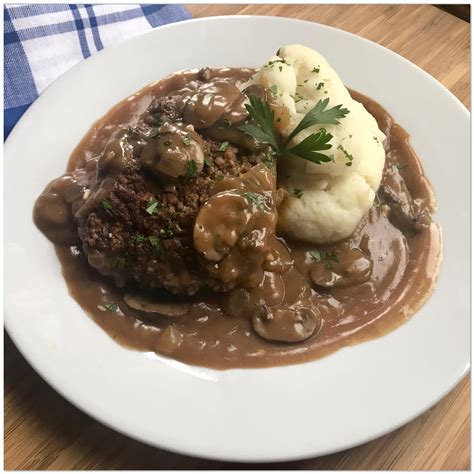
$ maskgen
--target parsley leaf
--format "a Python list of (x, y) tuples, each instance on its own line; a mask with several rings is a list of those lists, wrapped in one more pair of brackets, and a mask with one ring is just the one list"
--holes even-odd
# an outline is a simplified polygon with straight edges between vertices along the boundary
[(219, 148), (219, 151), (224, 151), (228, 148), (229, 144), (229, 142), (227, 141), (223, 141), (225, 142), (222, 142)]
[(340, 144), (337, 148), (341, 150), (347, 159), (346, 166), (352, 166), (353, 156), (352, 154), (348, 153), (348, 151)]
[(311, 250), (307, 252), (313, 260), (317, 262), (321, 261), (321, 260), (325, 259), (325, 251)]
[(188, 146), (191, 144), (191, 136), (188, 132), (185, 137), (182, 140), (185, 145)]
[(336, 262), (339, 262), (339, 256), (337, 254), (335, 250), (333, 250), (328, 256), (328, 258)]
[(270, 144), (278, 153), (281, 151), (274, 122), (275, 120), (274, 112), (267, 103), (256, 96), (250, 95), (249, 98), (250, 104), (246, 104), (245, 106), (254, 123), (245, 124), (238, 127), (243, 132), (260, 142)]
[(318, 152), (330, 149), (331, 147), (330, 140), (334, 137), (323, 128), (318, 132), (310, 135), (293, 147), (285, 151), (286, 154), (294, 155), (311, 162), (318, 164), (325, 162), (330, 162), (331, 159), (328, 155)]
[(133, 237), (136, 242), (140, 243), (144, 242), (144, 236), (141, 234), (137, 234)]
[(162, 257), (165, 254), (161, 245), (160, 239), (154, 236), (151, 236), (147, 238), (152, 246), (155, 256), (158, 258)]
[(288, 149), (289, 142), (301, 131), (316, 124), (340, 124), (339, 119), (345, 117), (350, 111), (342, 107), (342, 104), (326, 110), (329, 99), (321, 100), (309, 111), (281, 145), (275, 126), (275, 115), (268, 103), (253, 95), (249, 96), (250, 104), (245, 104), (251, 118), (251, 123), (243, 124), (238, 128), (248, 135), (252, 136), (257, 142), (267, 143), (274, 148), (277, 156), (288, 154), (304, 159), (317, 164), (331, 161), (331, 157), (319, 152), (332, 148), (330, 142), (332, 135), (322, 128), (316, 133), (310, 135), (293, 147)]
[(112, 214), (112, 205), (109, 200), (105, 199), (102, 199), (101, 202), (101, 204), (104, 209), (107, 213)]
[(268, 209), (268, 205), (263, 195), (257, 193), (251, 192), (244, 192), (243, 195), (247, 200), (254, 204), (261, 210)]
[(325, 263), (324, 267), (329, 270), (333, 268), (333, 266), (331, 262), (326, 262), (328, 263)]
[(160, 203), (158, 201), (154, 200), (150, 200), (147, 204), (146, 212), (151, 215), (158, 211), (160, 207)]
[(151, 129), (150, 134), (149, 132), (148, 138), (153, 138), (157, 137), (160, 133), (160, 128), (158, 127), (156, 128)]
[(204, 155), (204, 163), (208, 166), (210, 166), (208, 167), (212, 166), (212, 163), (209, 158), (208, 155)]
[(189, 160), (188, 162), (188, 166), (186, 171), (185, 178), (187, 180), (189, 180), (195, 176), (197, 172), (197, 165), (195, 160)]
[(118, 308), (118, 304), (116, 303), (107, 303), (109, 304), (105, 304), (104, 306), (107, 310), (112, 312), (116, 312)]
[(302, 197), (304, 191), (302, 189), (298, 188), (294, 188), (293, 193), (295, 197), (300, 198)]
[(287, 138), (285, 142), (285, 146), (299, 133), (303, 130), (314, 125), (321, 124), (328, 124), (339, 125), (340, 123), (338, 119), (344, 118), (349, 113), (349, 109), (341, 108), (342, 104), (336, 106), (328, 110), (325, 110), (329, 102), (329, 97), (324, 100), (319, 100), (317, 104), (307, 113)]
[(267, 153), (264, 158), (263, 161), (268, 168), (270, 168), (275, 164), (276, 156), (275, 154), (271, 153)]
[(172, 230), (170, 229), (160, 229), (160, 236), (164, 238), (171, 237), (174, 235)]

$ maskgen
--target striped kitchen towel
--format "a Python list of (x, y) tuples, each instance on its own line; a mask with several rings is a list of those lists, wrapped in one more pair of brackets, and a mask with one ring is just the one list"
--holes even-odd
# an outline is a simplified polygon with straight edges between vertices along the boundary
[(4, 140), (25, 111), (44, 89), (68, 69), (95, 52), (143, 32), (164, 24), (189, 19), (190, 15), (185, 8), (179, 5), (163, 5), (103, 4), (99, 5), (81, 4), (12, 4), (4, 6)]

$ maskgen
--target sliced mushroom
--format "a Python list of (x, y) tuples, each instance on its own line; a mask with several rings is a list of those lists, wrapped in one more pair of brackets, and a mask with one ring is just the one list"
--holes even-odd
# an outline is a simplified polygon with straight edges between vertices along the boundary
[(161, 179), (170, 180), (174, 180), (179, 177), (186, 175), (192, 162), (194, 162), (195, 168), (192, 173), (196, 174), (202, 171), (204, 164), (204, 155), (202, 147), (202, 140), (192, 127), (186, 127), (179, 125), (164, 124), (160, 127), (160, 131), (157, 137), (146, 145), (143, 150), (140, 157), (142, 165), (148, 169)]
[(71, 210), (71, 206), (55, 193), (45, 193), (38, 198), (35, 204), (33, 214), (33, 218), (36, 225), (51, 242), (62, 245), (73, 245), (79, 240), (77, 232), (77, 227)]
[(431, 214), (424, 209), (420, 209), (417, 200), (413, 198), (401, 174), (396, 165), (393, 165), (386, 170), (381, 186), (378, 191), (379, 199), (390, 206), (389, 218), (393, 225), (403, 231), (419, 231), (430, 226), (431, 222)]
[(117, 174), (121, 172), (125, 166), (126, 162), (132, 158), (133, 154), (133, 147), (130, 143), (130, 138), (128, 134), (125, 130), (121, 130), (116, 136), (108, 142), (98, 160), (98, 168), (101, 173), (109, 175)]
[(290, 269), (293, 263), (293, 260), (291, 256), (290, 252), (286, 246), (279, 240), (275, 239), (272, 250), (268, 253), (263, 265), (263, 269), (269, 272), (283, 273)]
[(196, 219), (194, 229), (194, 245), (197, 251), (201, 253), (205, 259), (216, 262), (220, 261), (227, 255), (238, 240), (240, 236), (246, 229), (247, 225), (251, 218), (251, 213), (248, 208), (248, 203), (244, 196), (237, 192), (229, 191), (223, 191), (211, 197), (201, 208)]
[(255, 96), (262, 100), (266, 100), (266, 92), (263, 86), (256, 84), (254, 84), (247, 87), (242, 91), (247, 97), (251, 96)]
[(336, 258), (327, 258), (313, 264), (310, 274), (311, 278), (315, 285), (325, 288), (336, 287), (345, 287), (363, 283), (369, 279), (372, 273), (373, 267), (373, 261), (358, 248), (351, 248), (342, 246), (333, 254)]
[(35, 203), (33, 214), (33, 218), (36, 225), (44, 234), (49, 240), (56, 244), (67, 245), (72, 245), (78, 242), (77, 224), (72, 209), (75, 203), (80, 202), (82, 206), (82, 198), (87, 181), (87, 177), (84, 170), (76, 170), (70, 173), (67, 173), (49, 183)]
[(252, 320), (252, 325), (257, 334), (263, 338), (271, 341), (286, 342), (291, 343), (304, 341), (319, 331), (321, 325), (321, 321), (315, 310), (306, 307), (288, 308), (280, 308), (271, 309), (266, 306), (262, 306), (255, 311)]
[(205, 128), (209, 127), (231, 112), (234, 104), (236, 104), (236, 110), (241, 109), (242, 114), (246, 110), (241, 106), (242, 99), (242, 95), (239, 89), (234, 83), (223, 80), (216, 80), (216, 81), (202, 85), (195, 93), (185, 98), (183, 106), (183, 118), (185, 122), (191, 124), (197, 129)]
[(160, 299), (162, 300), (156, 300), (137, 294), (125, 293), (124, 300), (127, 305), (133, 309), (148, 313), (156, 313), (163, 316), (170, 317), (175, 317), (182, 316), (188, 313), (190, 308), (190, 303), (186, 302), (177, 302), (179, 301)]
[(196, 219), (194, 229), (194, 246), (201, 255), (200, 264), (217, 280), (221, 280), (227, 289), (238, 287), (253, 288), (259, 285), (264, 275), (262, 267), (266, 257), (271, 249), (275, 233), (277, 214), (273, 201), (275, 189), (275, 176), (264, 164), (255, 166), (248, 172), (238, 177), (229, 177), (217, 182), (212, 189), (214, 193), (201, 208)]

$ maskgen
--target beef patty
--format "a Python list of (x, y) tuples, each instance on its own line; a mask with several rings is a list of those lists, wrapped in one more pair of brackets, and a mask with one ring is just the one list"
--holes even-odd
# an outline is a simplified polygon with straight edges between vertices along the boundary
[[(204, 286), (209, 286), (215, 290), (224, 290), (226, 286), (222, 282), (212, 278), (197, 263), (198, 256), (193, 246), (193, 226), (198, 210), (207, 199), (214, 184), (225, 177), (236, 176), (246, 172), (265, 158), (265, 152), (245, 152), (226, 142), (219, 142), (200, 136), (205, 162), (201, 172), (197, 174), (178, 177), (174, 182), (160, 182), (141, 162), (140, 155), (147, 143), (154, 140), (152, 124), (178, 119), (175, 97), (164, 97), (150, 107), (150, 113), (133, 128), (120, 130), (107, 145), (102, 155), (97, 161), (98, 182), (101, 188), (89, 206), (85, 205), (78, 213), (78, 232), (90, 264), (102, 274), (113, 278), (118, 286), (135, 281), (140, 287), (150, 289), (164, 288), (172, 293), (191, 295)], [(108, 154), (113, 154), (111, 159), (106, 158)], [(101, 173), (106, 177), (102, 182)]]

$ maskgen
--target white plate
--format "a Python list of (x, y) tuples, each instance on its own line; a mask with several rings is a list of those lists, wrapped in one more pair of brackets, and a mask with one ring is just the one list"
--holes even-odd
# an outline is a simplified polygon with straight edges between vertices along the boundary
[[(5, 144), (5, 281), (5, 320), (8, 332), (26, 359), (58, 392), (87, 413), (116, 430), (147, 443), (183, 453), (210, 458), (245, 461), (288, 460), (325, 454), (360, 444), (396, 428), (428, 409), (454, 387), (468, 371), (470, 338), (469, 268), (470, 198), (470, 144), (469, 113), (455, 97), (425, 72), (391, 51), (349, 33), (313, 23), (273, 17), (236, 16), (194, 20), (162, 27), (95, 55), (60, 78), (28, 109)], [(53, 247), (31, 222), (33, 202), (49, 180), (63, 172), (70, 152), (95, 120), (107, 112), (112, 105), (149, 83), (179, 69), (207, 66), (258, 66), (283, 44), (300, 43), (318, 49), (338, 71), (347, 85), (381, 102), (412, 135), (412, 142), (432, 180), (439, 202), (438, 218), (444, 230), (444, 258), (436, 292), (414, 318), (385, 337), (342, 350), (322, 360), (279, 368), (218, 371), (186, 365), (157, 356), (123, 349), (91, 320), (68, 294)]]

